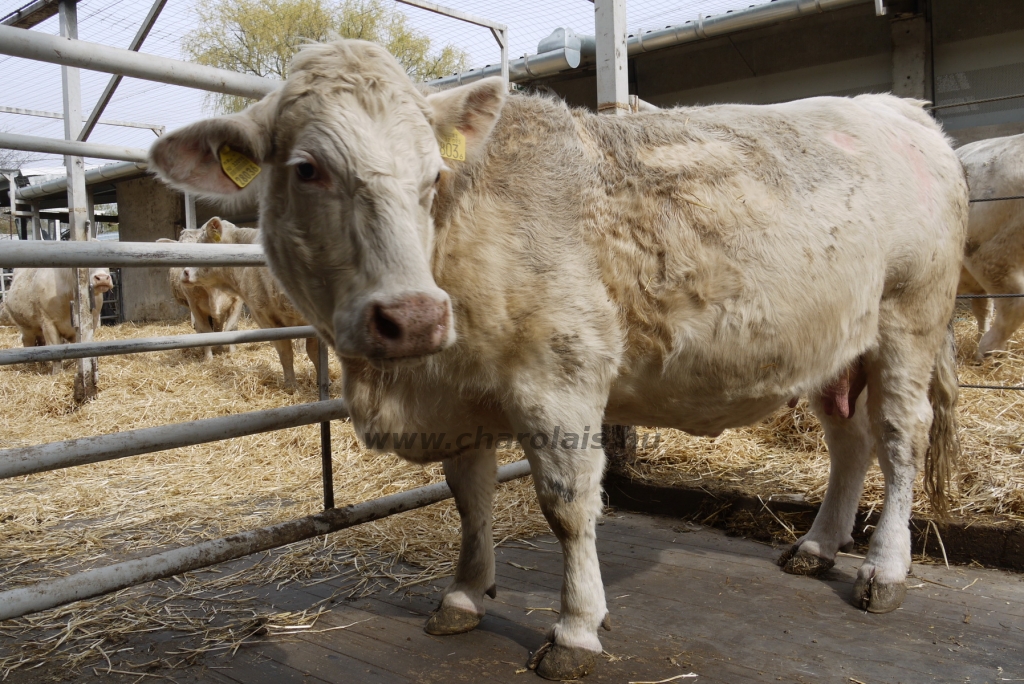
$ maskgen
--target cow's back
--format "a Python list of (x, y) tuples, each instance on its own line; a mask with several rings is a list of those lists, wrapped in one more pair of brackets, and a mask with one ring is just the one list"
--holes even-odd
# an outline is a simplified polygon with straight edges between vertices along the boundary
[[(963, 146), (956, 151), (963, 165), (972, 199), (986, 199), (1024, 195), (1024, 134), (983, 140)], [(995, 255), (1008, 248), (1017, 254), (1024, 249), (1024, 200), (977, 201), (971, 205), (968, 238), (966, 250), (969, 257), (980, 247), (987, 244)]]
[(555, 347), (573, 339), (599, 357), (614, 358), (620, 369), (608, 405), (609, 417), (636, 424), (682, 425), (674, 417), (717, 404), (722, 422), (747, 423), (786, 398), (817, 390), (876, 341), (880, 301), (898, 291), (949, 293), (949, 303), (923, 297), (924, 306), (950, 307), (959, 268), (966, 200), (960, 166), (937, 126), (915, 105), (886, 95), (853, 98), (821, 98), (771, 106), (728, 105), (670, 110), (602, 118), (538, 97), (511, 97), (494, 132), (485, 165), (470, 171), (437, 210), (440, 234), (436, 280), (457, 302), (461, 351), (467, 358), (493, 359), (490, 375), (531, 344)]

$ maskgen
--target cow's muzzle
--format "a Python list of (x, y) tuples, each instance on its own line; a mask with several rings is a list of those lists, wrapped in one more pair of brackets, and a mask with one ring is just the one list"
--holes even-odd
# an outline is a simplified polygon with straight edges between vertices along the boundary
[(92, 281), (92, 288), (95, 293), (104, 293), (113, 289), (113, 283), (110, 275), (104, 274), (94, 274), (91, 279)]
[(366, 355), (370, 358), (392, 359), (423, 356), (436, 353), (445, 348), (450, 340), (451, 315), (449, 300), (433, 298), (427, 294), (417, 293), (386, 301), (369, 302), (363, 313), (363, 323), (368, 347)]

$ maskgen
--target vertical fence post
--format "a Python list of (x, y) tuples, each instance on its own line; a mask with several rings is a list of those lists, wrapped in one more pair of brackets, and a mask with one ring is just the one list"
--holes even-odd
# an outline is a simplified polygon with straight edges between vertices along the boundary
[[(322, 473), (324, 496), (324, 510), (334, 509), (335, 504), (334, 500), (330, 421), (325, 421), (320, 424), (321, 438)], [(320, 402), (329, 399), (329, 359), (328, 346), (321, 337), (318, 341), (318, 358), (317, 377)]]
[(626, 0), (595, 0), (595, 19), (597, 75), (597, 112), (604, 114), (621, 115), (629, 113), (626, 29)]
[[(90, 232), (84, 171), (84, 162), (81, 156), (65, 155), (65, 162), (68, 178), (68, 201), (69, 229), (71, 240), (87, 242)], [(62, 76), (65, 140), (77, 140), (82, 124), (80, 72), (78, 68), (62, 66)], [(94, 329), (92, 310), (94, 306), (89, 269), (80, 268), (75, 270), (77, 284), (74, 309), (77, 326), (76, 342), (90, 342), (93, 338)], [(80, 404), (95, 398), (98, 392), (98, 362), (96, 358), (77, 360), (74, 387), (74, 400)], [(61, 0), (59, 6), (60, 33), (62, 37), (73, 40), (78, 38), (77, 0)]]

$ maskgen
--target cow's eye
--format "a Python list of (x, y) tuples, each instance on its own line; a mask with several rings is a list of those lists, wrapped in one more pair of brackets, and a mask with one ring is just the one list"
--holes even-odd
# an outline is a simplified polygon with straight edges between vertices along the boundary
[(296, 165), (295, 167), (298, 178), (303, 181), (313, 181), (318, 179), (319, 175), (316, 166), (311, 163), (305, 162)]

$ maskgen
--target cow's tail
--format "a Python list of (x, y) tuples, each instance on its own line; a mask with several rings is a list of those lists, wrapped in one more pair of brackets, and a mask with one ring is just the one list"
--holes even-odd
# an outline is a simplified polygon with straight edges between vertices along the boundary
[(925, 490), (934, 513), (941, 517), (948, 513), (949, 503), (947, 490), (960, 450), (956, 412), (959, 387), (955, 364), (955, 351), (952, 327), (950, 326), (947, 337), (937, 356), (929, 393), (929, 397), (933, 412), (933, 419), (930, 432), (930, 443), (925, 458)]

